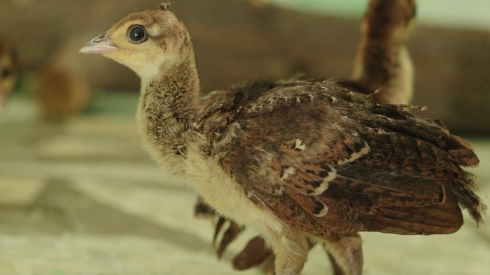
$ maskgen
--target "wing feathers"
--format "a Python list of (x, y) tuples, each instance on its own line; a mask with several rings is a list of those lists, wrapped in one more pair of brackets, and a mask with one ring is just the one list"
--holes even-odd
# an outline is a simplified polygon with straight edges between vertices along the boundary
[[(293, 85), (282, 83), (267, 86), (258, 94), (236, 96), (234, 104), (223, 111), (207, 110), (208, 114), (200, 127), (211, 136), (217, 133), (223, 144), (216, 148), (212, 143), (209, 150), (215, 152), (224, 170), (248, 193), (254, 194), (249, 199), (271, 211), (285, 223), (317, 236), (327, 236), (330, 232), (347, 233), (363, 230), (405, 234), (427, 234), (451, 232), (459, 228), (462, 220), (458, 202), (469, 208), (472, 215), (477, 221), (481, 221), (481, 214), (486, 208), (475, 193), (476, 188), (466, 172), (458, 165), (476, 165), (479, 161), (468, 143), (453, 135), (439, 122), (418, 118), (406, 110), (409, 106), (379, 105), (367, 97), (346, 90), (335, 83), (314, 83), (300, 82)], [(230, 125), (239, 125), (239, 131), (226, 132)]]
[(310, 196), (306, 196), (297, 192), (293, 190), (292, 192), (286, 192), (287, 194), (293, 198), (298, 205), (306, 211), (306, 213), (307, 213), (316, 217), (322, 217), (328, 214), (329, 208), (321, 201), (314, 197)]
[(369, 153), (370, 149), (369, 145), (367, 144), (361, 136), (356, 133), (350, 134), (344, 134), (342, 133), (338, 135), (336, 140), (332, 140), (323, 151), (319, 154), (318, 159), (321, 161), (326, 163), (340, 165), (354, 161), (365, 155)]
[(364, 225), (356, 220), (358, 215), (356, 210), (336, 200), (327, 198), (321, 200), (321, 203), (328, 208), (317, 208), (328, 211), (324, 216), (318, 217), (313, 214), (316, 204), (315, 198), (296, 193), (291, 196), (287, 193), (280, 196), (272, 196), (264, 194), (257, 194), (261, 197), (261, 201), (278, 217), (287, 224), (308, 233), (318, 236), (328, 237), (330, 232), (343, 233), (349, 233), (361, 231)]
[(283, 169), (283, 175), (281, 178), (285, 184), (294, 188), (298, 192), (303, 194), (314, 195), (319, 195), (323, 193), (328, 187), (329, 182), (335, 178), (336, 174), (335, 169), (329, 165), (323, 164), (318, 165), (316, 164), (303, 164), (299, 169), (295, 169), (290, 167)]
[(364, 230), (388, 233), (403, 234), (445, 234), (452, 233), (458, 230), (463, 223), (463, 217), (453, 194), (448, 194), (448, 203), (433, 205), (435, 206), (417, 208), (403, 207), (388, 207), (373, 209), (371, 213), (364, 212), (360, 212), (358, 220), (364, 225)]
[(341, 198), (345, 196), (349, 197), (356, 193), (355, 197), (364, 197), (368, 198), (372, 205), (378, 207), (396, 206), (415, 207), (420, 207), (444, 203), (445, 199), (445, 193), (444, 186), (436, 181), (429, 179), (415, 176), (391, 173), (392, 172), (383, 172), (356, 166), (338, 168), (338, 175), (336, 180), (332, 182), (332, 185), (339, 193), (335, 195)]

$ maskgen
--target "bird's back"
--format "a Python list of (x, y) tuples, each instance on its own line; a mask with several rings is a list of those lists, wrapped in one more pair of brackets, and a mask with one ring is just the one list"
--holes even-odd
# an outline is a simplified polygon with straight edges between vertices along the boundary
[(481, 213), (486, 208), (475, 193), (476, 185), (472, 175), (464, 171), (460, 166), (476, 166), (479, 160), (467, 142), (453, 135), (439, 122), (417, 117), (409, 112), (410, 107), (378, 104), (371, 97), (353, 92), (336, 81), (314, 82), (293, 80), (274, 83), (262, 80), (255, 80), (234, 87), (228, 91), (215, 91), (204, 99), (201, 112), (201, 131), (208, 137), (210, 154), (219, 155), (221, 166), (246, 192), (255, 194), (250, 198), (258, 204), (269, 209), (285, 222), (312, 234), (322, 236), (332, 231), (342, 233), (361, 231), (375, 231), (403, 234), (423, 234), (450, 233), (456, 231), (463, 222), (458, 203), (467, 208), (477, 222), (481, 222)]

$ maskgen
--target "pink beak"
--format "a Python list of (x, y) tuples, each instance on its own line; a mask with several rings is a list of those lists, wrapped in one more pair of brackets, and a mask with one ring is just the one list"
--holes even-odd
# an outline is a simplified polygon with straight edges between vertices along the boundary
[(79, 52), (89, 54), (111, 54), (115, 52), (115, 51), (119, 49), (113, 45), (111, 40), (107, 37), (106, 33), (91, 40), (87, 45), (82, 48), (81, 48)]

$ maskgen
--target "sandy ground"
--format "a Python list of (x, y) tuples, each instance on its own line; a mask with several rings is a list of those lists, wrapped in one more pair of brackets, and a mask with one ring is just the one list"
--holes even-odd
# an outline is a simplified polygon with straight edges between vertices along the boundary
[[(90, 113), (61, 124), (52, 124), (39, 121), (35, 107), (25, 101), (14, 99), (9, 110), (0, 113), (0, 275), (47, 275), (186, 274), (259, 274), (254, 270), (243, 272), (234, 271), (226, 260), (218, 261), (211, 246), (212, 228), (209, 221), (194, 219), (193, 208), (196, 196), (184, 183), (169, 179), (162, 174), (141, 148), (133, 116), (136, 96), (106, 96), (97, 103)], [(490, 230), (486, 228), (477, 229), (474, 222), (469, 219), (458, 233), (444, 236), (403, 236), (364, 233), (365, 275), (402, 274), (450, 274), (481, 275), (490, 274)], [(481, 167), (472, 170), (480, 179), (486, 204), (490, 191), (490, 139), (472, 139), (481, 160)], [(303, 275), (331, 274), (331, 268), (323, 251), (317, 247), (311, 254)], [(224, 258), (229, 259), (248, 239), (243, 235)], [(108, 109), (97, 108), (97, 104), (113, 105)]]

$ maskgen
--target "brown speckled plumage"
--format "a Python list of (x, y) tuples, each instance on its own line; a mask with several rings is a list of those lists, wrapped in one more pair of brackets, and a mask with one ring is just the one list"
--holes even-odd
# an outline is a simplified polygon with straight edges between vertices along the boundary
[[(353, 78), (349, 80), (338, 80), (339, 84), (350, 90), (366, 94), (371, 94), (375, 92), (374, 99), (379, 102), (405, 104), (409, 103), (413, 93), (413, 74), (411, 62), (405, 44), (411, 31), (416, 11), (416, 3), (412, 0), (397, 0), (393, 1), (377, 0), (370, 0), (362, 25), (362, 34), (354, 68)], [(247, 265), (246, 260), (246, 255), (262, 255), (255, 240), (253, 245), (246, 246), (236, 257), (240, 259), (241, 268), (245, 267), (250, 268), (259, 264), (269, 266), (268, 261), (274, 261), (273, 257), (262, 257), (260, 262), (254, 257)], [(216, 250), (222, 253), (233, 239), (222, 240)], [(333, 257), (329, 254), (336, 275), (344, 274), (341, 267), (336, 263)], [(274, 274), (273, 270), (267, 270), (261, 269), (265, 274)], [(197, 206), (206, 207), (204, 201), (198, 201)], [(212, 210), (207, 208), (209, 217)], [(257, 249), (258, 253), (254, 253), (251, 249)], [(414, 170), (414, 168), (405, 167), (404, 169)], [(429, 169), (424, 173), (433, 173)], [(378, 161), (384, 165), (383, 159)], [(394, 195), (393, 199), (400, 199)], [(220, 217), (220, 221), (226, 218)], [(216, 231), (221, 230), (217, 226)], [(422, 169), (417, 169), (419, 173)], [(200, 209), (196, 209), (197, 214)], [(386, 140), (382, 142), (391, 142)]]
[[(307, 259), (310, 237), (322, 242), (348, 274), (362, 274), (362, 243), (357, 231), (374, 231), (402, 234), (438, 234), (455, 232), (463, 223), (458, 202), (467, 207), (478, 222), (485, 207), (475, 194), (476, 186), (472, 178), (459, 165), (474, 166), (479, 160), (466, 142), (452, 135), (441, 124), (412, 115), (406, 106), (379, 105), (370, 96), (354, 93), (338, 82), (283, 81), (279, 82), (256, 80), (225, 90), (214, 91), (199, 102), (199, 83), (190, 37), (184, 25), (169, 11), (160, 9), (133, 14), (119, 21), (106, 34), (93, 40), (82, 52), (100, 53), (133, 69), (142, 79), (141, 97), (138, 109), (138, 120), (146, 147), (155, 159), (167, 172), (184, 179), (193, 185), (205, 201), (221, 215), (233, 220), (239, 225), (257, 229), (275, 254), (275, 271), (277, 275), (298, 275)], [(145, 35), (130, 36), (135, 27), (144, 29)], [(419, 158), (416, 163), (409, 156)]]
[[(410, 222), (425, 216), (427, 221), (404, 229), (403, 225), (396, 233), (403, 234), (428, 234), (453, 232), (459, 228), (462, 219), (459, 213), (452, 220), (454, 209), (457, 205), (453, 193), (457, 193), (460, 201), (479, 223), (481, 207), (474, 194), (461, 195), (460, 190), (475, 187), (471, 176), (458, 165), (475, 166), (479, 162), (471, 148), (449, 133), (445, 127), (432, 121), (416, 117), (407, 111), (405, 106), (381, 105), (374, 102), (370, 97), (351, 92), (335, 83), (296, 83), (266, 84), (262, 82), (245, 84), (245, 92), (237, 91), (235, 97), (240, 99), (250, 86), (269, 87), (269, 91), (229, 109), (224, 107), (219, 111), (205, 108), (203, 117), (211, 117), (207, 112), (212, 112), (214, 119), (208, 119), (201, 124), (202, 131), (208, 135), (213, 142), (209, 151), (224, 156), (220, 159), (221, 164), (237, 182), (241, 182), (245, 192), (252, 189), (258, 203), (265, 203), (278, 216), (283, 215), (287, 205), (300, 205), (288, 215), (298, 217), (297, 226), (314, 235), (324, 235), (316, 231), (319, 224), (323, 230), (330, 228), (328, 219), (317, 220), (306, 210), (311, 208), (312, 196), (329, 206), (329, 215), (339, 212), (336, 223), (343, 222), (341, 228), (332, 227), (329, 231), (340, 233), (363, 230), (385, 232), (376, 219), (387, 220), (381, 213), (392, 207), (400, 207), (399, 211), (404, 212), (405, 222)], [(434, 208), (449, 204), (454, 206), (446, 215), (447, 225), (436, 226), (431, 224), (434, 220), (424, 212), (424, 207)], [(332, 178), (331, 170), (336, 171), (333, 179), (328, 181), (328, 188), (319, 195), (308, 196), (325, 178)], [(205, 99), (217, 102), (222, 98), (232, 98), (228, 91), (215, 91)], [(282, 180), (284, 170), (292, 167), (296, 170), (287, 179)], [(302, 140), (305, 150), (293, 150), (295, 140)], [(398, 222), (398, 217), (393, 217), (393, 224), (388, 225), (387, 234)], [(226, 122), (226, 125), (214, 125), (217, 121)], [(306, 224), (310, 218), (312, 223), (311, 229)], [(226, 140), (227, 146), (221, 146), (221, 140)], [(237, 130), (229, 134), (229, 126)], [(216, 151), (212, 148), (219, 148), (226, 152)], [(365, 217), (366, 223), (358, 224)], [(329, 171), (323, 170), (328, 165)]]

